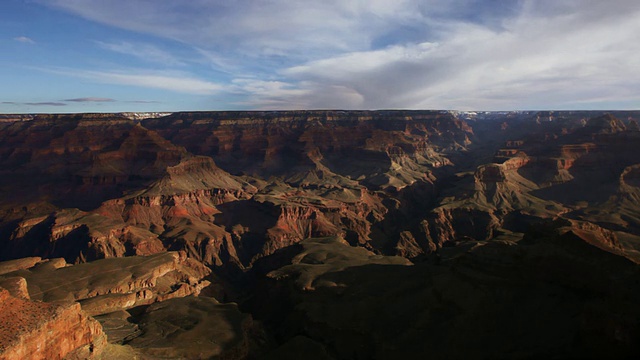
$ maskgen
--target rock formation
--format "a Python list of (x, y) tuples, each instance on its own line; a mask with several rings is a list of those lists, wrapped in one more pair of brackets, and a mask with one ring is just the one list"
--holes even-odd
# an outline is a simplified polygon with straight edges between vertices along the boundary
[(81, 359), (98, 358), (106, 345), (106, 338), (99, 323), (84, 313), (78, 303), (64, 304), (55, 304), (31, 301), (13, 296), (7, 290), (0, 288), (0, 358), (9, 360), (16, 359)]
[[(103, 324), (111, 352), (122, 357), (284, 357), (312, 352), (322, 358), (387, 358), (427, 353), (437, 357), (562, 357), (605, 356), (608, 347), (614, 356), (637, 356), (637, 314), (631, 305), (639, 299), (634, 287), (640, 253), (640, 135), (637, 112), (542, 111), (538, 112), (373, 111), (278, 111), (270, 112), (191, 112), (167, 114), (0, 115), (0, 286), (10, 292), (10, 302), (80, 312), (88, 325), (93, 315)], [(95, 341), (88, 338), (59, 350), (66, 353)]]
[(62, 259), (54, 259), (41, 261), (34, 266), (0, 275), (0, 281), (9, 281), (5, 279), (21, 278), (26, 280), (29, 299), (48, 302), (79, 301), (84, 311), (91, 315), (97, 315), (173, 298), (199, 294), (202, 289), (210, 284), (204, 279), (211, 271), (198, 262), (187, 258), (185, 253), (165, 252), (145, 257), (136, 256), (106, 259), (70, 266)]

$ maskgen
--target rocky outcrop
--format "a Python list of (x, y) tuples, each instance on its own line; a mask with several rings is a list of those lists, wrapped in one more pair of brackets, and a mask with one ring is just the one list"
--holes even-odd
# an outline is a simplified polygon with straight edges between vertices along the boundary
[(625, 131), (626, 127), (623, 122), (611, 114), (606, 114), (606, 115), (599, 117), (592, 118), (587, 121), (585, 126), (589, 131), (593, 133), (604, 134), (610, 134)]
[(273, 202), (279, 203), (280, 213), (274, 226), (267, 230), (268, 241), (260, 254), (267, 255), (279, 249), (310, 237), (341, 236), (349, 236), (352, 242), (361, 246), (369, 246), (371, 227), (370, 219), (382, 220), (387, 210), (382, 204), (380, 198), (365, 189), (338, 189), (327, 191), (323, 201), (318, 201), (316, 196), (312, 193), (297, 192), (289, 195), (285, 194)]
[(2, 276), (6, 278), (19, 277), (26, 279), (30, 299), (50, 302), (74, 302), (79, 301), (85, 311), (91, 315), (102, 314), (173, 298), (199, 294), (202, 289), (210, 284), (205, 278), (211, 271), (195, 260), (186, 258), (184, 253), (170, 252), (144, 257), (131, 257), (106, 259), (70, 266), (57, 266), (50, 261), (43, 261), (32, 268), (16, 271)]
[(485, 240), (492, 238), (495, 230), (501, 226), (501, 219), (495, 216), (491, 210), (487, 210), (456, 208), (442, 208), (435, 211), (434, 216), (429, 221), (430, 233), (435, 244), (439, 247), (448, 242), (452, 241), (468, 239)]
[(26, 280), (22, 277), (17, 276), (13, 277), (0, 277), (0, 288), (4, 288), (6, 290), (14, 297), (25, 300), (30, 300), (30, 294), (29, 296)]
[(38, 257), (30, 257), (28, 258), (22, 258), (8, 261), (0, 262), (0, 275), (5, 275), (3, 274), (9, 273), (20, 270), (32, 268), (34, 266), (38, 263), (42, 261), (42, 258)]
[(9, 360), (16, 359), (97, 359), (106, 345), (106, 338), (99, 323), (85, 314), (77, 303), (65, 304), (55, 304), (25, 300), (11, 296), (8, 291), (0, 288), (0, 358)]
[[(243, 359), (249, 351), (249, 334), (253, 328), (250, 316), (240, 313), (234, 304), (221, 304), (212, 298), (195, 298), (210, 282), (204, 279), (211, 273), (210, 269), (183, 253), (167, 252), (146, 257), (136, 256), (106, 259), (70, 266), (62, 259), (41, 260), (33, 265), (31, 261), (0, 263), (1, 268), (14, 270), (0, 276), (0, 285), (10, 291), (0, 288), (0, 359), (19, 359), (27, 357), (37, 359), (74, 359), (155, 358), (159, 356), (194, 359), (215, 356), (229, 356)], [(104, 334), (100, 322), (105, 324)], [(122, 345), (125, 340), (131, 345)], [(132, 313), (125, 312), (133, 308)], [(105, 333), (109, 336), (109, 345)]]

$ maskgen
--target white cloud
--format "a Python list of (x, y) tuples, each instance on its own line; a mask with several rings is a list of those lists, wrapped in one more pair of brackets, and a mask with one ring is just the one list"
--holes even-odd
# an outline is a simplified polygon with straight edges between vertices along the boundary
[[(313, 81), (319, 90), (338, 85), (349, 88), (363, 96), (363, 103), (355, 102), (348, 108), (423, 108), (490, 109), (583, 107), (592, 101), (592, 106), (628, 99), (626, 106), (637, 107), (640, 96), (640, 85), (635, 80), (635, 74), (640, 73), (640, 44), (636, 41), (640, 28), (639, 5), (630, 8), (602, 10), (599, 17), (579, 7), (553, 15), (540, 13), (529, 7), (526, 12), (504, 24), (505, 29), (499, 32), (480, 25), (457, 23), (436, 43), (424, 43), (391, 46), (385, 49), (353, 52), (310, 62), (283, 70), (282, 75), (302, 82)], [(610, 16), (612, 11), (619, 16)]]
[(24, 43), (33, 44), (37, 43), (36, 42), (30, 38), (25, 36), (18, 36), (20, 37), (15, 37), (13, 40)]
[(135, 57), (145, 61), (163, 64), (169, 66), (184, 65), (184, 63), (170, 53), (159, 48), (151, 44), (139, 43), (133, 43), (125, 41), (111, 43), (96, 41), (99, 46), (107, 50)]
[(255, 108), (264, 110), (281, 109), (298, 109), (307, 108), (304, 99), (312, 93), (308, 90), (302, 89), (291, 84), (279, 81), (267, 81), (255, 79), (234, 79), (228, 90), (237, 94), (245, 96), (250, 99), (237, 102), (238, 105), (248, 106)]
[(246, 96), (246, 100), (235, 102), (236, 105), (248, 106), (257, 110), (289, 110), (312, 109), (331, 109), (358, 108), (364, 102), (363, 96), (353, 89), (344, 86), (334, 85), (327, 85), (310, 81), (291, 83), (276, 81), (265, 81), (253, 79), (236, 79), (227, 91)]
[(230, 74), (236, 72), (241, 71), (241, 67), (240, 64), (214, 51), (211, 51), (197, 47), (195, 47), (196, 52), (200, 54), (203, 58), (204, 62), (210, 65), (215, 70), (225, 73)]
[(222, 85), (193, 77), (188, 74), (170, 71), (158, 72), (151, 72), (139, 70), (115, 71), (98, 71), (71, 69), (50, 69), (39, 69), (39, 70), (60, 75), (76, 77), (85, 79), (100, 83), (127, 85), (165, 90), (200, 95), (207, 95), (214, 94), (224, 89)]
[(186, 93), (199, 94), (212, 94), (221, 90), (223, 86), (211, 82), (195, 78), (186, 77), (168, 76), (160, 74), (149, 74), (143, 75), (126, 73), (104, 72), (97, 72), (89, 71), (80, 75), (101, 81), (111, 83), (137, 86), (167, 90)]
[[(594, 0), (524, 0), (518, 1), (446, 0), (334, 0), (322, 1), (288, 0), (250, 1), (194, 0), (187, 2), (175, 0), (156, 1), (150, 0), (37, 0), (44, 3), (108, 25), (180, 41), (194, 47), (215, 67), (237, 79), (227, 84), (219, 84), (178, 74), (87, 71), (77, 75), (103, 82), (151, 87), (211, 95), (225, 90), (244, 97), (240, 104), (260, 108), (429, 108), (486, 109), (594, 107), (609, 103), (638, 108), (640, 85), (635, 79), (640, 70), (640, 43), (636, 40), (640, 30), (640, 4), (635, 0), (598, 1)], [(105, 48), (143, 58), (145, 52), (129, 43), (103, 44)]]
[(99, 0), (36, 0), (41, 3), (63, 9), (86, 18), (116, 27), (176, 40), (210, 50), (232, 50), (248, 56), (282, 56), (306, 59), (328, 51), (337, 53), (354, 49), (367, 49), (374, 38), (387, 32), (399, 22), (420, 25), (421, 17), (421, 4), (425, 1), (407, 0), (390, 1), (334, 0), (320, 1), (292, 0), (250, 1), (192, 0), (188, 2), (176, 0), (155, 1), (149, 0), (114, 0), (106, 2)]

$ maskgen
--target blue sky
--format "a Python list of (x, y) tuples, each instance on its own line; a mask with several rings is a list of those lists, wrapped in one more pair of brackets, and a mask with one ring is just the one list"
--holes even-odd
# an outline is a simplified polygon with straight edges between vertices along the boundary
[(0, 5), (0, 113), (45, 112), (83, 112), (266, 109), (414, 109), (502, 110), (533, 109), (640, 109), (640, 3), (635, 0), (327, 0), (323, 1), (283, 0), (223, 1), (213, 0), (1, 0)]

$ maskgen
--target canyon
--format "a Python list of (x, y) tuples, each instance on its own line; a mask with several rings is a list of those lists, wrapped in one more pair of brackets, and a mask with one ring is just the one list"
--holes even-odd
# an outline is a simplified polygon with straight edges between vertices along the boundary
[(549, 111), (481, 112), (384, 110), (378, 111), (317, 111), (303, 111), (0, 115), (0, 317), (0, 358), (121, 358), (328, 359), (417, 357), (427, 354), (435, 358), (533, 358), (537, 357), (626, 358), (640, 355), (640, 314), (635, 305), (640, 299), (640, 127), (640, 111)]

